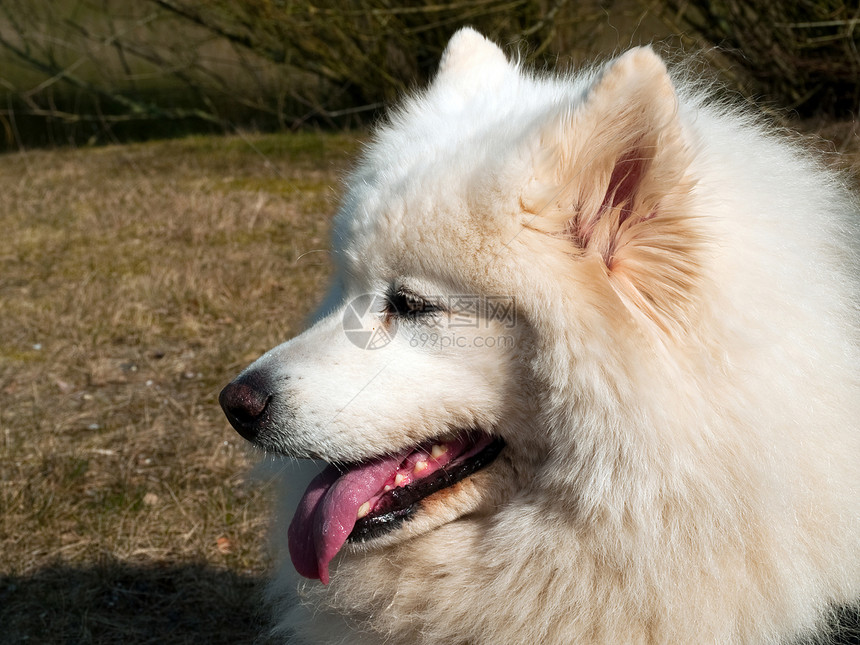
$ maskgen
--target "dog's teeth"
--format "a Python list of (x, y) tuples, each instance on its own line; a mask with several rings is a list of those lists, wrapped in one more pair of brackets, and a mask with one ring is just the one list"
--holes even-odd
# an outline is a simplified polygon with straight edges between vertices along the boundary
[(383, 491), (386, 492), (387, 492), (393, 489), (394, 488), (390, 485), (385, 485)]
[(416, 462), (414, 466), (414, 473), (418, 474), (419, 473), (424, 471), (428, 466), (427, 461), (423, 460)]
[(395, 478), (394, 483), (395, 486), (399, 486), (403, 483), (406, 478), (406, 477), (403, 473), (398, 473)]
[(431, 458), (437, 459), (443, 455), (447, 452), (447, 447), (439, 444), (432, 445), (431, 454)]
[(368, 500), (359, 507), (357, 513), (357, 518), (360, 519), (364, 517), (369, 514), (370, 510), (370, 503)]

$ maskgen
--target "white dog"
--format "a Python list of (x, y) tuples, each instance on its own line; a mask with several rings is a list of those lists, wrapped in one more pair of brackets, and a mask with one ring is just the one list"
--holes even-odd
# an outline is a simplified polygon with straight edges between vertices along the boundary
[[(336, 280), (323, 312), (311, 329), (260, 358), (222, 392), (221, 403), (237, 430), (266, 451), (331, 463), (307, 488), (284, 535), (291, 557), (271, 589), (280, 598), (279, 628), (309, 642), (358, 644), (787, 643), (822, 632), (831, 609), (860, 601), (860, 377), (857, 326), (856, 204), (841, 180), (796, 146), (674, 81), (652, 49), (636, 48), (598, 69), (570, 78), (527, 73), (474, 30), (463, 29), (451, 39), (431, 87), (405, 103), (376, 134), (348, 185), (335, 227)], [(308, 579), (289, 600), (293, 567)]]

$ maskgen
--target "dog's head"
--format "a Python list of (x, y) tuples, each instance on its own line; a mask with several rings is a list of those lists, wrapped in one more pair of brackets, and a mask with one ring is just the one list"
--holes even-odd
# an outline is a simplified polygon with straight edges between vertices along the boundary
[(467, 28), (451, 38), (437, 76), (426, 92), (408, 101), (377, 134), (350, 180), (334, 232), (335, 283), (317, 321), (306, 332), (266, 353), (223, 390), (220, 401), (231, 423), (244, 437), (267, 451), (330, 463), (303, 496), (290, 529), (290, 550), (299, 573), (328, 582), (328, 564), (346, 542), (389, 545), (499, 504), (515, 491), (539, 484), (541, 463), (564, 459), (570, 471), (583, 461), (572, 449), (592, 422), (616, 403), (632, 368), (614, 369), (614, 357), (649, 335), (668, 338), (690, 320), (698, 274), (698, 236), (686, 212), (691, 183), (673, 87), (662, 61), (649, 49), (636, 49), (580, 80), (535, 78), (507, 60), (499, 48)]

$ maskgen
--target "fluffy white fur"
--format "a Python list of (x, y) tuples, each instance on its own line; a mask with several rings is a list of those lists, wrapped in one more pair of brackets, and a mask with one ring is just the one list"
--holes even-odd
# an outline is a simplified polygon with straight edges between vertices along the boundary
[[(504, 438), (508, 445), (493, 465), (425, 502), (419, 514), (396, 532), (368, 544), (347, 546), (333, 562), (331, 585), (296, 580), (288, 560), (271, 586), (280, 629), (312, 643), (378, 644), (651, 643), (787, 643), (820, 630), (830, 608), (860, 600), (860, 360), (857, 331), (856, 203), (841, 181), (801, 148), (673, 81), (656, 53), (641, 47), (580, 76), (539, 76), (523, 70), (478, 33), (465, 28), (452, 38), (431, 87), (410, 99), (380, 128), (351, 177), (335, 227), (337, 275), (324, 315), (304, 334), (274, 349), (252, 366), (276, 378), (290, 407), (280, 422), (280, 447), (287, 454), (348, 461), (403, 449), (457, 428), (478, 427)], [(487, 315), (473, 328), (448, 328), (442, 316), (435, 333), (465, 338), (464, 347), (410, 346), (423, 323), (403, 325), (390, 345), (370, 352), (351, 345), (340, 326), (344, 306), (359, 293), (385, 293), (393, 283), (429, 297), (471, 294), (514, 296), (518, 322), (513, 330)], [(480, 347), (475, 338), (511, 335), (513, 346)], [(285, 496), (302, 492), (300, 482), (286, 485)]]

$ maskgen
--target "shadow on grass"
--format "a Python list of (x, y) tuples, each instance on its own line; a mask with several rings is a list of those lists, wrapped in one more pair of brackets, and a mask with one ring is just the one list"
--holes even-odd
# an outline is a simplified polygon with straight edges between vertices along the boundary
[[(106, 564), (77, 566), (59, 563), (21, 577), (0, 575), (0, 645), (28, 643), (51, 645), (120, 645), (216, 645), (225, 644), (275, 645), (263, 635), (267, 615), (262, 600), (263, 579), (201, 564), (158, 563), (139, 565), (113, 561)], [(807, 640), (803, 645), (860, 645), (860, 609), (837, 611), (831, 626), (830, 638)]]
[(53, 565), (21, 577), (0, 574), (0, 645), (26, 643), (80, 645), (93, 643), (135, 645), (154, 644), (212, 644), (243, 643), (261, 645), (269, 641), (260, 637), (267, 613), (262, 601), (262, 579), (202, 564), (153, 563), (144, 565), (112, 562), (90, 566)]

